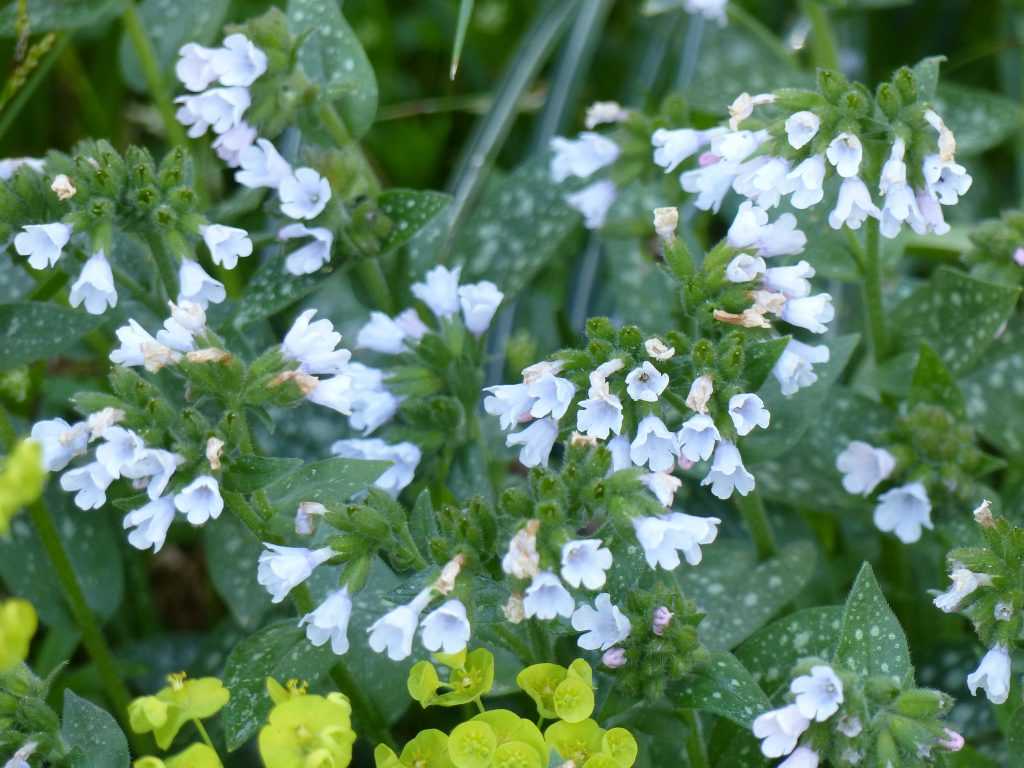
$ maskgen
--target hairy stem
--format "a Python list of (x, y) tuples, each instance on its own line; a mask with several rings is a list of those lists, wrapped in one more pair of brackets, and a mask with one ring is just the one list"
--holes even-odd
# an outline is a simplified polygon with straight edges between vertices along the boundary
[(375, 258), (364, 258), (357, 261), (355, 267), (356, 275), (374, 307), (389, 315), (395, 313), (395, 303), (379, 260)]
[(710, 768), (710, 765), (703, 740), (700, 723), (695, 711), (691, 709), (683, 709), (678, 711), (679, 718), (687, 728), (686, 749), (690, 768)]
[(146, 32), (133, 0), (129, 0), (125, 5), (122, 17), (123, 23), (130, 42), (138, 58), (142, 72), (151, 96), (162, 121), (169, 141), (174, 145), (186, 146), (187, 142), (184, 130), (176, 118), (173, 102), (164, 82), (153, 44)]
[(80, 583), (59, 535), (52, 515), (40, 499), (28, 507), (31, 519), (56, 575), (75, 621), (81, 633), (83, 643), (95, 665), (106, 692), (114, 708), (116, 716), (132, 743), (134, 749), (138, 752), (145, 749), (145, 742), (130, 728), (127, 711), (131, 696), (117, 668), (113, 656), (96, 618), (86, 600)]
[(812, 60), (816, 67), (831, 69), (839, 69), (838, 44), (828, 11), (818, 0), (803, 0), (801, 7), (811, 25), (811, 50)]
[(759, 560), (764, 560), (776, 555), (778, 548), (774, 533), (767, 516), (763, 501), (755, 489), (745, 496), (733, 495), (734, 500), (754, 541), (757, 554)]

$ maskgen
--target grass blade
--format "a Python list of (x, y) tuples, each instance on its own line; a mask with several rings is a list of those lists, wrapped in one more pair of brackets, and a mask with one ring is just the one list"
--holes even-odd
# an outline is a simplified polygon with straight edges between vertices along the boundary
[(456, 33), (453, 45), (452, 58), (450, 72), (450, 79), (454, 80), (459, 66), (462, 51), (474, 7), (474, 0), (460, 0), (459, 13), (457, 23)]

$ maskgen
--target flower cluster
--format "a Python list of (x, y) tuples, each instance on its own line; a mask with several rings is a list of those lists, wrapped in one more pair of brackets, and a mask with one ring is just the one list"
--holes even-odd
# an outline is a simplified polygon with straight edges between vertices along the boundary
[(1004, 704), (1008, 699), (1011, 682), (1011, 652), (1019, 642), (1024, 605), (1018, 588), (1019, 566), (1024, 540), (1022, 529), (992, 512), (990, 501), (985, 500), (972, 512), (986, 542), (981, 546), (955, 548), (948, 553), (950, 587), (934, 597), (934, 606), (946, 613), (961, 613), (970, 619), (977, 634), (988, 650), (977, 670), (966, 677), (971, 695), (977, 695), (979, 687), (993, 704)]
[[(192, 238), (202, 238), (214, 264), (229, 270), (253, 251), (253, 244), (245, 230), (208, 222), (196, 209), (196, 196), (191, 186), (189, 161), (184, 149), (171, 150), (157, 168), (147, 150), (131, 147), (123, 157), (106, 142), (84, 142), (71, 157), (54, 153), (47, 158), (46, 171), (59, 171), (47, 189), (44, 178), (33, 171), (20, 171), (0, 189), (0, 207), (11, 221), (29, 221), (13, 239), (13, 248), (36, 271), (68, 265), (64, 253), (78, 245), (89, 254), (69, 292), (69, 302), (73, 307), (83, 306), (90, 314), (100, 314), (118, 304), (117, 267), (111, 260), (121, 232), (137, 234), (151, 247), (165, 295), (203, 304), (225, 300), (225, 287), (208, 275), (195, 259)], [(138, 282), (127, 280), (127, 286), (137, 291)]]
[(181, 728), (189, 722), (197, 722), (212, 717), (227, 704), (230, 695), (219, 679), (212, 677), (189, 679), (184, 672), (167, 676), (168, 685), (154, 695), (140, 697), (132, 701), (127, 710), (131, 727), (136, 733), (153, 733), (157, 746), (164, 751), (171, 745)]
[(798, 663), (788, 689), (787, 705), (763, 713), (754, 720), (752, 731), (761, 742), (761, 752), (768, 758), (787, 758), (777, 766), (788, 768), (816, 768), (827, 761), (835, 765), (919, 765), (900, 761), (902, 755), (917, 761), (931, 759), (934, 751), (957, 752), (965, 745), (962, 736), (944, 725), (941, 719), (952, 707), (952, 699), (939, 691), (913, 688), (902, 691), (894, 677), (861, 679), (850, 671), (817, 659), (804, 659)]
[[(552, 154), (549, 165), (549, 174), (552, 181), (558, 184), (570, 179), (588, 180), (587, 185), (564, 196), (566, 203), (583, 215), (585, 228), (598, 230), (604, 225), (608, 212), (618, 195), (618, 189), (614, 181), (609, 178), (592, 179), (599, 171), (612, 165), (620, 156), (620, 147), (614, 140), (593, 131), (585, 131), (574, 140), (555, 136), (550, 143)], [(628, 113), (612, 110), (591, 111), (588, 115), (588, 121), (596, 125), (602, 122), (620, 122)]]
[(268, 768), (285, 768), (315, 764), (324, 768), (345, 768), (351, 763), (353, 743), (357, 737), (351, 723), (351, 705), (347, 697), (339, 692), (331, 692), (323, 696), (308, 693), (306, 685), (290, 680), (285, 688), (271, 678), (267, 678), (266, 685), (274, 706), (258, 737), (260, 755)]

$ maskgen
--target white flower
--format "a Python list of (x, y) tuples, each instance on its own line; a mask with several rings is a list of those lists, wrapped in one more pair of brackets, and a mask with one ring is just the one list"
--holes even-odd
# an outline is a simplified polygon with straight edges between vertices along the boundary
[(812, 287), (808, 279), (815, 275), (815, 269), (806, 261), (802, 260), (795, 265), (769, 268), (765, 271), (763, 283), (765, 289), (775, 292), (784, 294), (789, 299), (807, 297)]
[(603, 547), (600, 539), (572, 540), (563, 545), (561, 553), (561, 575), (565, 582), (575, 588), (585, 587), (590, 590), (596, 590), (603, 586), (606, 580), (605, 572), (612, 567), (613, 557), (611, 551)]
[(399, 354), (405, 351), (405, 333), (395, 320), (382, 312), (372, 311), (369, 319), (358, 332), (356, 343), (358, 347), (385, 354)]
[(992, 577), (983, 573), (976, 573), (961, 565), (957, 565), (951, 571), (950, 575), (951, 585), (947, 591), (938, 595), (934, 598), (933, 603), (937, 608), (945, 613), (953, 613), (958, 609), (962, 601), (979, 588), (992, 585)]
[(923, 162), (923, 173), (928, 190), (943, 205), (956, 205), (960, 196), (965, 194), (971, 186), (972, 178), (967, 172), (965, 167), (952, 160), (942, 160), (939, 155), (928, 155)]
[(738, 435), (743, 436), (749, 434), (756, 426), (764, 429), (768, 428), (770, 420), (770, 414), (759, 395), (751, 393), (740, 393), (732, 396), (729, 401), (728, 412)]
[(917, 233), (922, 234), (927, 231), (927, 226), (918, 207), (916, 195), (909, 185), (904, 183), (892, 186), (885, 195), (883, 206), (880, 213), (880, 233), (887, 238), (895, 238), (899, 233), (904, 222), (908, 223)]
[(740, 164), (715, 157), (708, 158), (705, 163), (705, 155), (701, 157), (701, 167), (681, 174), (680, 179), (681, 186), (685, 191), (698, 194), (694, 204), (698, 209), (718, 212), (725, 196), (731, 188)]
[(717, 518), (704, 518), (678, 513), (668, 513), (657, 517), (649, 516), (633, 518), (632, 522), (637, 539), (643, 549), (648, 565), (652, 568), (660, 567), (670, 571), (676, 569), (680, 564), (679, 551), (690, 565), (698, 565), (702, 559), (701, 546), (713, 543), (717, 536), (717, 527), (721, 521)]
[(831, 141), (826, 151), (826, 156), (828, 160), (836, 169), (839, 175), (844, 178), (857, 177), (863, 156), (863, 149), (860, 139), (855, 135), (843, 131)]
[(194, 331), (187, 327), (173, 315), (164, 321), (163, 328), (157, 334), (156, 339), (159, 344), (175, 352), (184, 353), (195, 350)]
[(243, 120), (217, 137), (213, 142), (212, 146), (219, 158), (231, 168), (238, 168), (241, 163), (241, 155), (244, 150), (252, 146), (257, 137), (256, 129)]
[(248, 188), (270, 188), (277, 189), (283, 180), (291, 175), (292, 171), (290, 164), (279, 154), (273, 144), (266, 139), (258, 138), (255, 143), (240, 151), (238, 160), (240, 168), (235, 174), (236, 182)]
[(820, 757), (818, 753), (806, 746), (799, 746), (783, 762), (778, 764), (777, 768), (818, 768)]
[(721, 436), (711, 417), (705, 413), (698, 413), (684, 422), (676, 437), (680, 454), (691, 462), (706, 460), (712, 456), (715, 447)]
[(601, 382), (588, 388), (588, 398), (581, 401), (577, 413), (577, 430), (593, 438), (607, 439), (612, 432), (618, 435), (621, 431), (623, 420), (623, 408), (620, 398), (610, 392), (607, 382)]
[(873, 517), (874, 523), (879, 530), (886, 532), (892, 532), (905, 544), (913, 543), (920, 539), (923, 527), (932, 530), (933, 526), (930, 515), (931, 504), (924, 486), (919, 482), (913, 482), (890, 490), (880, 495)]
[(804, 110), (791, 114), (785, 122), (785, 126), (788, 142), (793, 149), (801, 149), (813, 139), (819, 131), (821, 123), (820, 118), (812, 112)]
[(618, 123), (627, 120), (629, 116), (629, 112), (623, 108), (618, 102), (612, 101), (599, 101), (593, 103), (587, 108), (585, 120), (585, 125), (588, 130), (591, 130), (597, 126), (603, 124)]
[(217, 480), (209, 475), (200, 475), (176, 495), (174, 499), (175, 507), (187, 517), (189, 523), (196, 526), (204, 525), (209, 519), (217, 519), (221, 513), (224, 505)]
[(352, 378), (344, 373), (319, 380), (314, 388), (306, 396), (309, 401), (348, 416), (353, 412), (354, 398)]
[(967, 685), (972, 695), (976, 697), (978, 688), (982, 688), (990, 702), (997, 705), (1005, 703), (1008, 698), (1010, 688), (1011, 666), (1011, 658), (1007, 647), (997, 643), (986, 654), (976, 671), (967, 676)]
[(760, 238), (763, 228), (768, 224), (768, 213), (751, 201), (747, 200), (741, 203), (727, 234), (728, 243), (737, 248), (745, 248), (756, 244)]
[(420, 592), (410, 603), (396, 607), (368, 628), (370, 646), (377, 654), (386, 651), (389, 658), (394, 661), (401, 661), (411, 655), (413, 641), (420, 615), (432, 598), (432, 590), (428, 588)]
[(755, 737), (761, 740), (761, 750), (763, 755), (770, 758), (777, 758), (789, 754), (795, 749), (798, 739), (809, 726), (811, 722), (801, 714), (797, 706), (793, 704), (779, 709), (766, 712), (757, 717), (754, 721), (752, 730)]
[(468, 620), (465, 606), (459, 599), (451, 599), (429, 613), (420, 624), (422, 631), (422, 641), (425, 648), (432, 652), (442, 652), (448, 654), (459, 653), (465, 649), (471, 636), (471, 626)]
[(234, 33), (225, 38), (221, 48), (213, 50), (211, 60), (212, 67), (216, 73), (220, 83), (226, 86), (251, 86), (267, 69), (267, 56), (241, 33)]
[(773, 367), (772, 372), (780, 385), (781, 393), (785, 396), (789, 397), (800, 389), (814, 384), (817, 380), (817, 376), (813, 370), (813, 364), (822, 364), (828, 362), (830, 355), (829, 347), (822, 345), (813, 346), (791, 339)]
[(330, 183), (312, 168), (302, 167), (294, 170), (292, 174), (281, 179), (278, 189), (281, 211), (287, 216), (294, 219), (312, 219), (317, 217), (324, 209), (331, 196)]
[(763, 258), (742, 253), (732, 259), (726, 268), (725, 274), (727, 281), (735, 283), (744, 283), (753, 281), (765, 273), (767, 267)]
[(104, 254), (103, 250), (99, 250), (90, 257), (84, 266), (79, 277), (72, 286), (69, 295), (69, 303), (74, 307), (78, 307), (84, 302), (86, 311), (90, 314), (97, 315), (117, 305), (117, 295), (110, 266)]
[(586, 650), (598, 650), (605, 651), (628, 638), (631, 630), (631, 624), (628, 618), (613, 604), (608, 593), (601, 593), (595, 598), (594, 607), (585, 604), (576, 609), (571, 618), (573, 628), (582, 633), (577, 642), (579, 647)]
[(654, 472), (667, 470), (674, 466), (677, 449), (675, 437), (667, 428), (659, 416), (649, 415), (642, 419), (637, 428), (637, 434), (630, 446), (630, 457), (633, 463), (639, 466), (647, 465)]
[(113, 407), (106, 407), (90, 414), (86, 422), (90, 433), (90, 440), (102, 438), (106, 430), (123, 420), (125, 416), (124, 411)]
[(941, 206), (932, 193), (926, 190), (919, 190), (916, 199), (918, 209), (921, 215), (923, 224), (923, 233), (929, 232), (940, 235), (950, 232), (950, 227), (945, 221)]
[(461, 266), (450, 270), (442, 265), (437, 265), (425, 274), (424, 281), (415, 283), (410, 287), (414, 296), (424, 302), (435, 316), (439, 318), (446, 318), (454, 316), (460, 310), (459, 293), (459, 279), (461, 271)]
[(60, 482), (61, 488), (67, 492), (76, 492), (74, 502), (81, 510), (98, 509), (106, 503), (106, 491), (113, 479), (99, 462), (93, 462), (82, 467), (65, 472), (61, 477)]
[(347, 439), (336, 441), (331, 447), (332, 454), (347, 458), (390, 461), (392, 465), (374, 482), (375, 486), (383, 490), (393, 497), (397, 497), (401, 490), (411, 483), (422, 455), (420, 449), (412, 442), (400, 442), (396, 444), (389, 444), (378, 438), (368, 439)]
[(535, 400), (529, 393), (529, 385), (523, 383), (510, 385), (495, 385), (484, 389), (488, 394), (484, 399), (483, 408), (488, 414), (499, 417), (499, 423), (502, 429), (509, 430), (522, 421), (529, 418), (529, 414)]
[(32, 768), (28, 761), (30, 757), (34, 754), (38, 745), (36, 741), (28, 741), (23, 744), (10, 758), (5, 764), (3, 768)]
[(599, 134), (591, 132), (582, 132), (575, 141), (557, 136), (549, 141), (552, 154), (549, 167), (550, 176), (554, 182), (560, 183), (569, 177), (587, 178), (600, 169), (614, 162), (618, 158), (620, 151), (618, 145), (613, 141)]
[(88, 426), (84, 421), (72, 425), (60, 418), (37, 422), (33, 425), (30, 438), (39, 444), (43, 451), (42, 463), (45, 470), (53, 472), (63, 470), (71, 460), (87, 451), (90, 433)]
[(895, 459), (889, 451), (874, 447), (864, 441), (852, 441), (836, 458), (836, 468), (843, 476), (842, 485), (848, 493), (868, 496), (877, 485), (889, 477), (895, 467)]
[(96, 450), (96, 460), (113, 479), (118, 479), (121, 475), (122, 468), (133, 464), (143, 457), (146, 447), (142, 439), (135, 432), (121, 427), (115, 426), (105, 429), (103, 437), (104, 442)]
[(502, 560), (502, 568), (505, 573), (519, 579), (531, 578), (537, 574), (539, 569), (539, 555), (536, 548), (536, 535), (539, 528), (539, 521), (531, 521), (516, 533), (510, 541), (508, 549)]
[(588, 376), (591, 386), (597, 386), (606, 385), (608, 377), (616, 373), (624, 367), (624, 363), (622, 359), (618, 358), (614, 358), (598, 365)]
[(383, 372), (354, 363), (345, 368), (347, 375), (351, 377), (351, 403), (352, 413), (348, 421), (353, 429), (361, 430), (365, 434), (369, 434), (393, 417), (401, 401), (382, 385)]
[(37, 173), (42, 173), (45, 168), (45, 160), (39, 158), (22, 157), (18, 158), (8, 158), (0, 159), (0, 180), (8, 180), (21, 168), (25, 167)]
[(565, 196), (566, 203), (584, 216), (584, 226), (591, 230), (600, 229), (604, 224), (609, 210), (617, 197), (617, 189), (615, 183), (609, 180), (599, 180), (578, 191)]
[(819, 154), (805, 159), (788, 173), (784, 187), (784, 192), (791, 195), (790, 201), (794, 208), (803, 210), (818, 204), (823, 199), (824, 193), (823, 183), (826, 172), (825, 157)]
[[(178, 466), (184, 463), (184, 458), (178, 454), (162, 449), (146, 448), (140, 452), (135, 460), (120, 467), (120, 475), (135, 480), (149, 479), (145, 486), (150, 499), (154, 500), (162, 496), (165, 490)], [(118, 428), (112, 428), (105, 431), (106, 434)]]
[(203, 135), (211, 126), (215, 134), (222, 134), (238, 124), (251, 103), (251, 97), (247, 88), (240, 87), (211, 88), (197, 95), (186, 95), (176, 98), (174, 102), (181, 105), (176, 114), (178, 121), (189, 128), (188, 134), (189, 138), (197, 138)]
[(183, 258), (179, 271), (179, 288), (178, 301), (191, 301), (205, 308), (211, 303), (221, 303), (226, 298), (226, 292), (223, 284), (209, 276), (197, 262)]
[(125, 530), (132, 528), (128, 536), (129, 543), (137, 549), (144, 550), (152, 547), (154, 553), (159, 552), (165, 541), (167, 532), (175, 516), (175, 508), (172, 497), (155, 498), (143, 506), (127, 514), (123, 520), (123, 526)]
[(923, 117), (938, 132), (937, 144), (941, 159), (945, 161), (952, 161), (956, 151), (956, 142), (954, 134), (945, 124), (941, 116), (929, 108), (924, 113)]
[(192, 334), (198, 334), (204, 331), (206, 324), (206, 317), (205, 308), (200, 304), (186, 300), (180, 300), (177, 304), (173, 302), (168, 302), (171, 312), (170, 319), (174, 321), (179, 327)]
[(576, 389), (575, 385), (567, 379), (561, 378), (549, 373), (545, 373), (528, 385), (529, 394), (534, 400), (530, 413), (535, 419), (550, 415), (555, 421), (559, 420), (567, 411), (573, 399)]
[[(728, 111), (730, 115), (729, 126), (730, 130), (737, 131), (741, 123), (751, 116), (755, 106), (770, 104), (775, 101), (775, 95), (768, 93), (757, 94), (753, 96), (745, 92), (738, 95), (728, 107)], [(706, 2), (700, 4), (706, 6)]]
[(465, 285), (458, 287), (458, 295), (461, 306), (463, 320), (467, 329), (474, 335), (478, 337), (487, 331), (498, 307), (505, 296), (493, 282), (482, 281), (478, 283)]
[(701, 15), (708, 20), (715, 21), (721, 26), (725, 26), (727, 21), (726, 8), (728, 0), (685, 0), (684, 8), (688, 13)]
[(682, 481), (669, 472), (652, 472), (640, 477), (640, 482), (651, 491), (662, 505), (666, 507), (671, 507), (674, 501), (675, 494), (681, 486)]
[(195, 92), (205, 91), (217, 78), (217, 73), (211, 64), (215, 49), (205, 47), (196, 43), (187, 43), (179, 48), (179, 57), (175, 67), (175, 72), (178, 78), (188, 90)]
[(669, 347), (660, 339), (656, 337), (648, 338), (644, 343), (645, 351), (649, 357), (655, 360), (664, 362), (672, 358), (675, 354), (675, 347)]
[(712, 377), (707, 374), (703, 374), (693, 381), (690, 388), (685, 402), (687, 407), (696, 412), (702, 414), (707, 413), (707, 405), (714, 391)]
[(525, 467), (546, 466), (555, 441), (558, 435), (558, 429), (556, 421), (549, 417), (536, 420), (524, 429), (518, 432), (509, 434), (506, 439), (506, 446), (522, 445), (519, 455), (519, 462)]
[(869, 216), (878, 219), (881, 214), (879, 210), (872, 200), (868, 188), (860, 178), (854, 176), (844, 180), (840, 187), (835, 208), (829, 215), (829, 225), (835, 230), (841, 229), (844, 225), (854, 230), (858, 229)]
[(281, 228), (276, 236), (281, 240), (286, 240), (309, 236), (313, 239), (287, 255), (285, 263), (285, 267), (290, 274), (301, 275), (314, 273), (330, 261), (333, 238), (331, 229), (320, 227), (309, 228), (300, 223), (294, 223)]
[(399, 328), (409, 337), (417, 341), (423, 337), (429, 330), (428, 326), (421, 320), (415, 308), (410, 307), (398, 314), (394, 319)]
[(652, 134), (651, 143), (654, 148), (653, 157), (653, 162), (664, 169), (666, 173), (673, 171), (676, 167), (699, 150), (706, 142), (705, 134), (701, 131), (687, 128), (674, 130), (659, 128)]
[(723, 440), (716, 447), (711, 469), (701, 482), (702, 486), (711, 485), (711, 493), (719, 499), (728, 499), (735, 489), (741, 496), (747, 495), (753, 488), (755, 483), (754, 478), (745, 468), (742, 462), (742, 458), (736, 446), (731, 442)]
[(610, 474), (633, 466), (630, 456), (630, 442), (627, 437), (620, 435), (608, 441), (606, 447), (611, 454), (612, 462)]
[(790, 213), (784, 213), (773, 222), (762, 228), (760, 235), (756, 243), (758, 255), (765, 258), (778, 256), (799, 254), (803, 251), (807, 243), (807, 237), (801, 230), (797, 229), (795, 216)]
[(733, 190), (752, 201), (757, 205), (767, 209), (777, 206), (784, 192), (790, 165), (788, 161), (779, 157), (760, 157), (743, 163), (737, 176), (733, 182)]
[(656, 402), (669, 384), (669, 376), (659, 371), (648, 361), (644, 361), (640, 366), (632, 370), (626, 377), (627, 392), (634, 401)]
[(818, 665), (811, 668), (810, 674), (796, 677), (790, 685), (790, 692), (795, 694), (795, 703), (801, 715), (809, 720), (823, 722), (836, 713), (844, 700), (842, 683), (831, 667), (824, 665)]
[(786, 301), (780, 314), (781, 318), (788, 323), (815, 333), (824, 333), (827, 329), (827, 323), (831, 322), (835, 315), (835, 312), (830, 294), (824, 293), (812, 296), (790, 299)]
[(176, 359), (176, 354), (166, 346), (160, 343), (152, 336), (135, 320), (129, 319), (128, 325), (117, 329), (116, 334), (121, 346), (110, 352), (109, 359), (116, 364), (123, 365), (128, 367), (145, 366), (147, 370), (154, 371), (158, 370), (165, 364), (172, 362)]
[(326, 319), (310, 322), (316, 314), (316, 309), (309, 309), (300, 314), (283, 340), (281, 350), (284, 358), (300, 362), (299, 371), (311, 374), (334, 374), (343, 372), (352, 354), (346, 349), (335, 349), (341, 340), (341, 334), (335, 331), (332, 323)]
[(28, 263), (33, 269), (40, 270), (54, 266), (61, 256), (63, 247), (67, 245), (72, 234), (72, 227), (62, 223), (54, 223), (22, 226), (22, 230), (14, 239), (14, 247), (19, 255), (28, 257)]
[(304, 615), (299, 623), (300, 627), (306, 625), (306, 637), (313, 646), (320, 647), (330, 641), (332, 652), (337, 655), (344, 655), (350, 647), (347, 633), (352, 611), (352, 602), (346, 585), (332, 593), (314, 610)]
[(543, 620), (551, 620), (558, 616), (571, 617), (576, 606), (572, 597), (555, 574), (548, 571), (541, 571), (534, 576), (529, 587), (525, 590), (524, 603), (525, 618), (537, 618)]
[(305, 581), (312, 573), (314, 569), (334, 556), (334, 551), (329, 547), (312, 550), (301, 547), (287, 547), (264, 542), (264, 550), (259, 556), (257, 579), (258, 583), (266, 588), (271, 595), (273, 603), (280, 603), (294, 587)]

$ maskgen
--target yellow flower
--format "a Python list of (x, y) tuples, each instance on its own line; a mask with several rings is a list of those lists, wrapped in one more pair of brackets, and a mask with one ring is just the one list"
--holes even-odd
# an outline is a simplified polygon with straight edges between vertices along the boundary
[(32, 605), (25, 600), (14, 598), (0, 602), (0, 672), (5, 671), (24, 661), (28, 654), (30, 643), (37, 628), (37, 615)]
[(21, 440), (4, 460), (0, 474), (0, 535), (8, 535), (11, 520), (19, 509), (39, 498), (42, 494), (46, 473), (42, 465), (42, 450), (39, 444), (31, 440)]
[(211, 717), (219, 711), (228, 701), (229, 693), (219, 679), (211, 677), (188, 680), (183, 673), (168, 676), (169, 685), (155, 695), (135, 699), (128, 707), (131, 728), (138, 733), (153, 732), (158, 746), (164, 750), (171, 744), (181, 727), (190, 720), (200, 720)]
[(261, 757), (266, 768), (344, 768), (349, 765), (356, 736), (351, 727), (351, 707), (347, 698), (341, 693), (330, 693), (326, 697), (317, 695), (298, 695), (290, 696), (276, 704), (270, 714), (267, 725), (261, 729), (258, 740)]
[(222, 764), (215, 750), (203, 743), (196, 743), (176, 755), (169, 757), (165, 760), (152, 756), (140, 758), (133, 762), (133, 768), (222, 768)]

